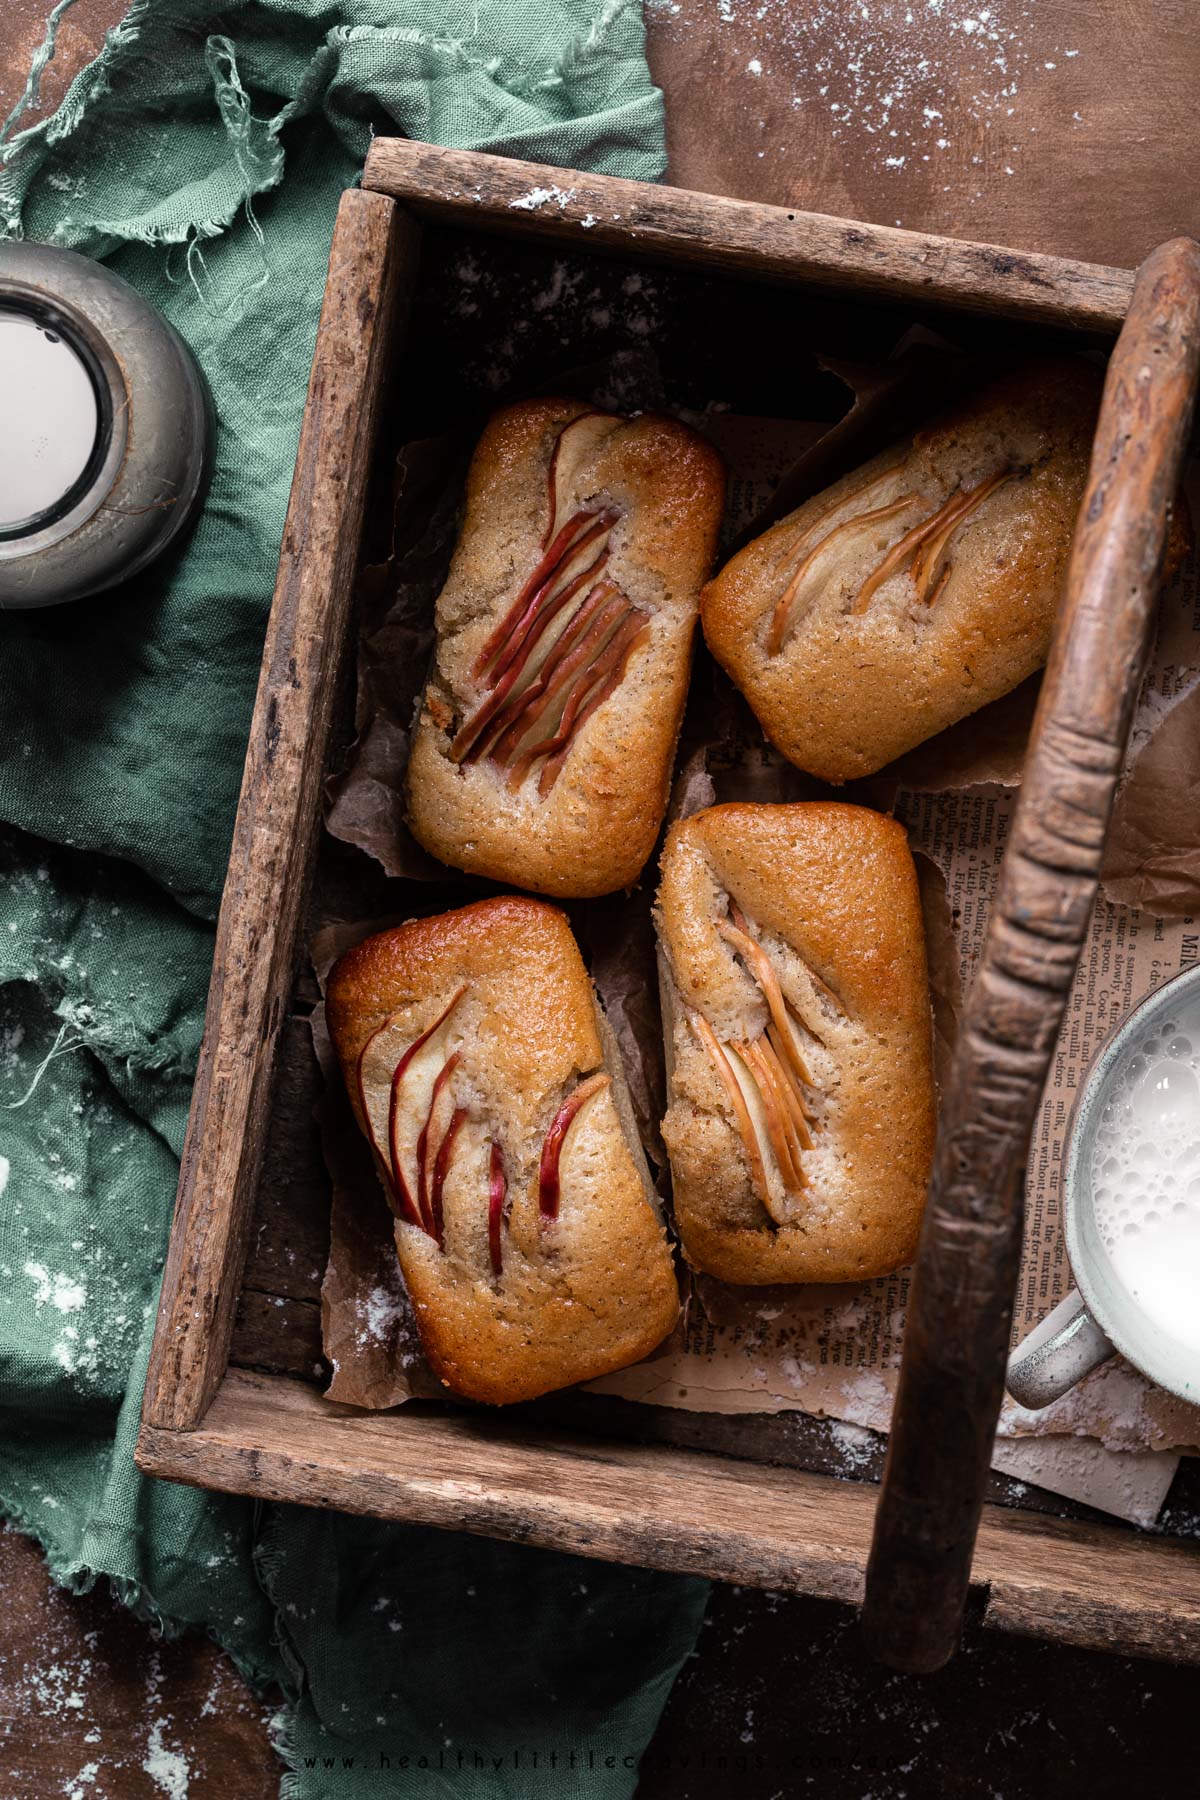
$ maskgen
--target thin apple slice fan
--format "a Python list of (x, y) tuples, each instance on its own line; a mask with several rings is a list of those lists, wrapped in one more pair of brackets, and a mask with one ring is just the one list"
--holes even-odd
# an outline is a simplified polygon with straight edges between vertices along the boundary
[(933, 574), (952, 537), (974, 511), (1000, 486), (1015, 476), (1016, 470), (1002, 467), (968, 490), (956, 490), (940, 508), (901, 537), (864, 581), (851, 611), (857, 614), (865, 611), (878, 588), (914, 558), (913, 576), (917, 600), (930, 605), (938, 597), (951, 570), (947, 564), (935, 586), (931, 586)]
[(515, 792), (537, 768), (539, 796), (552, 790), (573, 744), (588, 719), (620, 686), (633, 653), (648, 637), (650, 620), (606, 573), (611, 534), (621, 515), (614, 507), (580, 507), (562, 523), (563, 500), (586, 452), (618, 422), (604, 415), (588, 414), (574, 420), (559, 435), (550, 464), (551, 519), (539, 561), (478, 655), (470, 673), (486, 695), (463, 722), (451, 744), (450, 757), (459, 763), (486, 759), (504, 774)]
[[(713, 1062), (733, 1110), (734, 1120), (746, 1154), (752, 1184), (767, 1212), (777, 1224), (787, 1223), (786, 1203), (802, 1194), (808, 1185), (802, 1158), (813, 1146), (814, 1119), (809, 1094), (816, 1087), (801, 1047), (804, 1028), (785, 998), (774, 966), (760, 943), (752, 935), (744, 914), (731, 898), (731, 922), (719, 921), (717, 932), (740, 959), (765, 1000), (769, 1022), (757, 1039), (722, 1044), (703, 1015), (692, 1013), (692, 1025)], [(778, 1204), (767, 1172), (773, 1165), (786, 1198), (783, 1208)]]
[[(434, 1023), (408, 1046), (395, 1065), (391, 1078), (387, 1119), (387, 1159), (398, 1216), (437, 1236), (430, 1182), (431, 1175), (454, 1112), (449, 1083), (459, 1060), (459, 1052), (449, 1046), (453, 1017), (467, 989), (463, 983)], [(422, 1121), (410, 1146), (413, 1119)]]
[[(834, 515), (848, 505), (856, 505), (893, 477), (901, 465), (894, 464), (866, 483), (825, 507), (803, 532), (791, 548), (791, 555), (801, 552), (801, 558), (780, 597), (773, 614), (767, 640), (767, 654), (774, 655), (779, 652), (803, 584), (816, 562), (836, 539), (848, 531), (889, 518), (916, 500), (915, 494), (904, 493), (889, 502), (865, 512), (855, 512), (849, 517), (830, 525)], [(822, 536), (815, 537), (823, 525), (829, 526)]]
[[(462, 1062), (461, 1040), (453, 1042), (456, 1011), (468, 987), (461, 985), (432, 1024), (401, 1051), (388, 1077), (388, 1054), (393, 1055), (397, 1015), (390, 1016), (368, 1041), (358, 1059), (359, 1095), (396, 1217), (426, 1233), (445, 1252), (444, 1191), (461, 1134), (470, 1116), (469, 1108), (455, 1102), (453, 1079)], [(611, 1076), (599, 1071), (581, 1081), (560, 1105), (543, 1139), (538, 1176), (539, 1212), (544, 1225), (557, 1219), (561, 1194), (561, 1158), (571, 1127), (588, 1102), (611, 1085)], [(486, 1206), (488, 1257), (492, 1274), (499, 1279), (503, 1270), (503, 1237), (512, 1207), (502, 1147), (495, 1139), (488, 1139)], [(380, 1130), (383, 1116), (375, 1088), (387, 1081), (386, 1136)]]
[[(911, 561), (917, 601), (932, 606), (949, 579), (950, 565), (943, 560), (953, 535), (994, 491), (1017, 474), (1015, 468), (1000, 468), (969, 489), (956, 489), (940, 507), (910, 528), (891, 546), (860, 588), (851, 612), (864, 613), (878, 588)], [(907, 491), (878, 506), (835, 520), (835, 515), (847, 504), (857, 504), (897, 473), (898, 463), (828, 507), (807, 527), (791, 550), (801, 556), (776, 604), (767, 633), (766, 650), (772, 657), (780, 652), (803, 589), (819, 559), (842, 537), (872, 528), (904, 513), (919, 502), (920, 495)]]

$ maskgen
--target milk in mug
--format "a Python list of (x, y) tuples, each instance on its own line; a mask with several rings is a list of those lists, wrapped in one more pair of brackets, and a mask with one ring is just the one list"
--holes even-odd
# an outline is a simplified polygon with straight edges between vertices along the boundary
[(1093, 1145), (1089, 1172), (1093, 1214), (1102, 1244), (1117, 1281), (1148, 1321), (1187, 1352), (1200, 1358), (1200, 998), (1175, 1007), (1164, 1024), (1148, 1026), (1132, 1040), (1112, 1070)]

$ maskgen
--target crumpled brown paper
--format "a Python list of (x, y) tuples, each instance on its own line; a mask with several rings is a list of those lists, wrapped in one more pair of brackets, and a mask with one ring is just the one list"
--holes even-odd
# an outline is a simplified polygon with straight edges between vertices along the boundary
[(1195, 686), (1165, 712), (1134, 759), (1117, 797), (1102, 866), (1103, 889), (1110, 900), (1164, 916), (1190, 918), (1200, 913), (1200, 687)]
[(393, 488), (393, 516), (415, 520), (407, 542), (393, 540), (389, 561), (364, 568), (360, 576), (359, 599), (361, 626), (358, 646), (355, 721), (357, 735), (346, 771), (331, 783), (325, 825), (332, 834), (371, 855), (389, 876), (425, 880), (445, 878), (445, 868), (415, 843), (404, 820), (403, 785), (412, 720), (433, 648), (433, 604), (444, 578), (457, 528), (461, 484), (471, 446), (470, 434), (463, 430), (406, 445), (397, 456)]
[(1018, 787), (1042, 679), (1040, 672), (1000, 699), (980, 709), (899, 758), (872, 781), (911, 791), (942, 792), (987, 786)]

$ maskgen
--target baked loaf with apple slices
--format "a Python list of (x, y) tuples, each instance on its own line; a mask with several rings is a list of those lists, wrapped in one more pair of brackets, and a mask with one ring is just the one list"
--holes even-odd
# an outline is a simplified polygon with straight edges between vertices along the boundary
[(567, 398), (521, 402), (494, 415), (477, 446), (468, 475), (464, 524), (436, 610), (437, 654), (418, 713), (408, 767), (408, 817), (415, 837), (436, 856), (466, 871), (556, 896), (595, 896), (632, 884), (651, 852), (662, 822), (687, 686), (700, 587), (710, 571), (723, 505), (724, 479), (720, 458), (701, 437), (674, 419), (645, 414), (626, 420)]
[(782, 805), (730, 804), (708, 808), (673, 826), (664, 849), (657, 914), (670, 1104), (662, 1128), (672, 1167), (676, 1222), (689, 1263), (729, 1283), (742, 1284), (848, 1282), (883, 1275), (911, 1259), (915, 1249), (932, 1156), (935, 1126), (931, 1016), (918, 885), (904, 830), (896, 821), (864, 808), (832, 801)]
[(328, 1026), (359, 1124), (368, 1137), (395, 1216), (396, 1248), (428, 1361), (444, 1384), (471, 1400), (512, 1403), (619, 1369), (648, 1355), (672, 1329), (680, 1309), (673, 1262), (655, 1205), (614, 1045), (606, 1060), (604, 1023), (570, 927), (559, 909), (528, 897), (500, 897), (372, 936), (342, 956), (327, 979)]
[(710, 649), (745, 695), (767, 736), (797, 767), (837, 784), (878, 770), (897, 756), (1015, 687), (1045, 664), (1088, 464), (1103, 375), (1081, 360), (1060, 359), (1006, 374), (973, 399), (818, 494), (742, 549), (706, 588), (702, 597), (703, 629)]

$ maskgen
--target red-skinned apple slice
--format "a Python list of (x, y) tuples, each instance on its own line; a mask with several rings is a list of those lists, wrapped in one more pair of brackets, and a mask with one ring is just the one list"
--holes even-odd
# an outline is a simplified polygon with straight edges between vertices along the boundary
[(692, 1024), (701, 1042), (709, 1053), (733, 1111), (735, 1122), (749, 1165), (752, 1186), (769, 1213), (771, 1209), (770, 1195), (760, 1141), (740, 1082), (735, 1075), (732, 1063), (707, 1020), (701, 1014), (692, 1014)]
[(504, 1170), (503, 1152), (498, 1142), (492, 1140), (490, 1145), (489, 1168), (488, 1230), (489, 1254), (492, 1271), (498, 1279), (502, 1273), (502, 1228), (506, 1218), (508, 1185)]
[(547, 473), (549, 512), (543, 543), (548, 545), (575, 499), (575, 491), (581, 469), (603, 440), (623, 422), (618, 417), (598, 411), (590, 411), (577, 416), (559, 432), (551, 456)]
[(580, 1083), (561, 1105), (547, 1132), (543, 1143), (539, 1167), (539, 1208), (543, 1223), (552, 1222), (557, 1218), (561, 1192), (561, 1159), (569, 1131), (582, 1108), (596, 1095), (611, 1086), (611, 1076), (598, 1072)]
[(468, 760), (483, 754), (491, 737), (497, 729), (503, 712), (535, 683), (541, 668), (554, 654), (557, 644), (573, 628), (574, 620), (568, 617), (556, 639), (548, 639), (547, 632), (564, 609), (606, 561), (606, 552), (595, 556), (563, 589), (552, 596), (509, 660), (506, 650), (502, 674), (500, 662), (490, 678), (495, 683), (488, 696), (463, 724), (452, 743), (449, 754), (454, 761)]
[[(615, 602), (598, 615), (586, 642), (572, 659), (572, 668), (555, 681), (551, 707), (547, 708), (554, 723), (536, 741), (527, 742), (513, 761), (508, 786), (514, 790), (520, 787), (532, 766), (539, 758), (565, 756), (585, 718), (593, 709), (590, 697), (604, 689), (603, 698), (618, 685), (635, 640), (640, 638), (649, 625), (642, 614), (630, 611), (625, 597), (618, 592)], [(548, 788), (539, 784), (539, 792), (543, 797)]]
[(519, 786), (528, 767), (528, 758), (543, 754), (552, 744), (569, 707), (574, 717), (583, 694), (587, 691), (610, 644), (628, 615), (628, 604), (619, 591), (611, 588), (607, 595), (601, 594), (595, 606), (589, 599), (585, 632), (573, 638), (566, 651), (547, 673), (544, 688), (528, 708), (520, 708), (511, 725), (494, 747), (493, 759), (500, 767), (520, 759), (523, 769), (510, 786)]
[(497, 624), (485, 642), (472, 667), (472, 677), (479, 681), (518, 623), (532, 599), (555, 573), (591, 520), (591, 515), (579, 513), (558, 530), (544, 551), (510, 607)]
[(539, 777), (538, 794), (543, 798), (552, 790), (578, 736), (595, 712), (611, 697), (623, 680), (631, 658), (650, 635), (650, 622), (637, 623), (643, 616), (635, 611), (627, 629), (623, 630), (613, 647), (620, 653), (610, 665), (610, 671), (598, 686), (593, 687), (585, 702), (577, 713), (565, 742), (551, 754), (547, 755)]
[(441, 1251), (445, 1249), (444, 1204), (443, 1197), (445, 1184), (457, 1137), (468, 1116), (467, 1108), (457, 1107), (452, 1112), (436, 1153), (429, 1185), (430, 1229)]
[(617, 518), (613, 511), (598, 513), (584, 510), (576, 513), (558, 532), (507, 611), (489, 636), (472, 667), (472, 677), (483, 681), (489, 670), (495, 675), (494, 664), (511, 661), (511, 640), (519, 643), (538, 614), (560, 585), (571, 579), (581, 566), (581, 558), (589, 560), (597, 554)]
[(399, 1055), (403, 1055), (406, 1047), (399, 1016), (394, 1014), (386, 1019), (366, 1041), (357, 1059), (356, 1076), (359, 1106), (367, 1125), (369, 1137), (394, 1211), (410, 1224), (420, 1225), (420, 1218), (412, 1198), (400, 1187), (393, 1172), (389, 1142), (388, 1121), (390, 1109), (392, 1074)]
[(558, 685), (560, 672), (569, 658), (575, 666), (577, 649), (596, 614), (618, 591), (610, 582), (600, 581), (590, 591), (554, 643), (530, 685), (511, 697), (494, 720), (495, 735), (489, 754), (492, 761), (504, 765), (525, 734), (530, 723), (544, 711)]
[(417, 1205), (426, 1230), (441, 1242), (441, 1235), (437, 1225), (437, 1213), (431, 1199), (433, 1173), (444, 1137), (450, 1131), (451, 1117), (442, 1118), (439, 1114), (453, 1114), (454, 1108), (448, 1085), (461, 1060), (461, 1055), (456, 1050), (443, 1064), (435, 1076), (429, 1100), (429, 1111), (417, 1139), (415, 1157), (417, 1173)]
[[(495, 683), (514, 659), (540, 637), (551, 620), (585, 583), (589, 575), (598, 574), (608, 555), (607, 540), (616, 519), (616, 514), (607, 513), (594, 516), (593, 523), (570, 543), (561, 561), (531, 596), (521, 616), (496, 654), (487, 678), (489, 683)], [(591, 515), (579, 514), (578, 519), (586, 519)]]
[[(552, 652), (558, 639), (550, 629), (581, 591), (586, 593), (600, 577), (608, 558), (607, 548), (603, 547), (593, 556), (594, 546), (590, 545), (580, 554), (578, 571), (562, 585), (554, 584), (525, 638), (512, 640), (499, 659), (489, 679), (497, 682), (513, 661), (517, 661), (533, 675), (539, 665), (538, 651)], [(564, 630), (574, 621), (571, 613), (561, 626)], [(571, 558), (571, 570), (576, 569), (576, 559)]]
[(509, 668), (498, 684), (476, 710), (465, 720), (452, 742), (449, 751), (450, 759), (457, 763), (475, 759), (484, 752), (494, 732), (494, 722), (520, 681), (525, 668), (524, 659), (518, 659)]
[(387, 1122), (387, 1140), (395, 1187), (410, 1220), (430, 1229), (418, 1197), (423, 1185), (421, 1166), (414, 1153), (428, 1122), (439, 1076), (449, 1058), (445, 1042), (452, 1015), (467, 989), (463, 983), (431, 1026), (409, 1045), (395, 1065), (391, 1078)]

